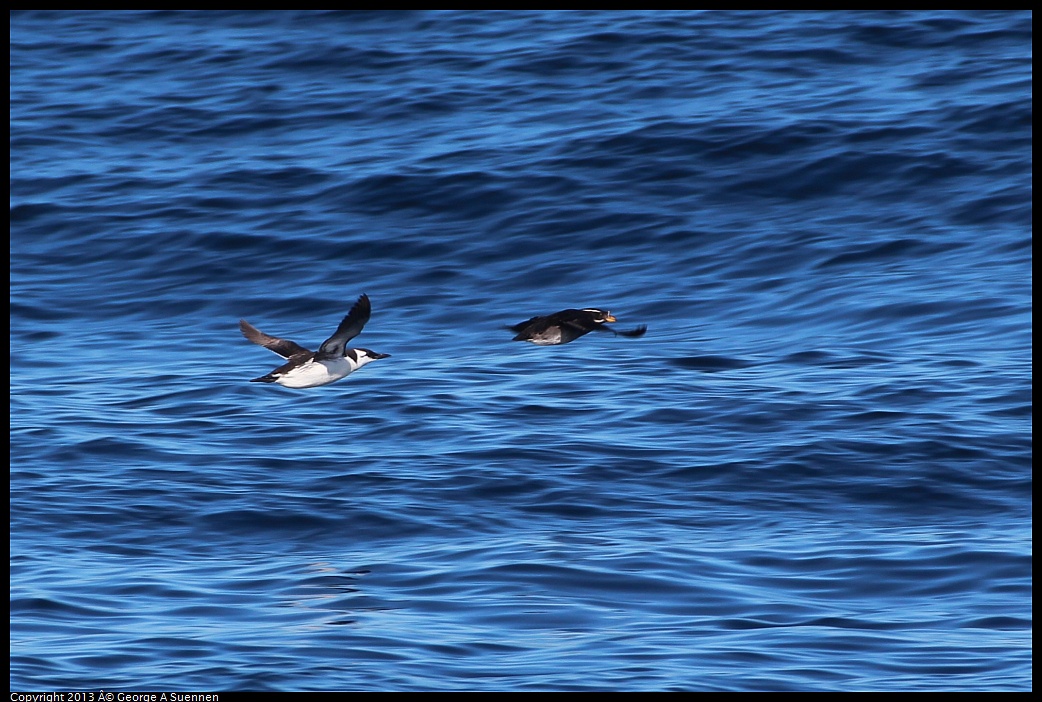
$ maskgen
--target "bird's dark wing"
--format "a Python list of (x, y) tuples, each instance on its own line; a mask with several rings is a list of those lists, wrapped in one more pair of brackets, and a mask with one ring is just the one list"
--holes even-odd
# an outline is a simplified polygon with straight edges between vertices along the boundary
[(359, 298), (349, 312), (343, 319), (334, 334), (324, 341), (316, 354), (316, 360), (342, 357), (348, 342), (359, 334), (371, 316), (371, 305), (368, 296), (363, 293)]
[(268, 335), (255, 328), (245, 320), (240, 320), (239, 325), (241, 331), (244, 337), (253, 343), (260, 345), (270, 350), (287, 359), (295, 355), (302, 353), (310, 353), (309, 351), (292, 341)]
[(614, 333), (615, 335), (620, 336), (635, 338), (643, 336), (647, 330), (647, 325), (640, 325), (631, 330), (625, 331), (617, 331), (605, 325), (600, 325), (597, 330), (609, 331)]
[(593, 321), (587, 317), (575, 316), (567, 318), (563, 318), (560, 323), (561, 328), (567, 327), (583, 334), (595, 329), (604, 328), (602, 324)]
[(520, 333), (535, 322), (546, 319), (547, 318), (539, 316), (535, 316), (524, 322), (514, 325), (506, 327), (508, 329), (512, 331)]

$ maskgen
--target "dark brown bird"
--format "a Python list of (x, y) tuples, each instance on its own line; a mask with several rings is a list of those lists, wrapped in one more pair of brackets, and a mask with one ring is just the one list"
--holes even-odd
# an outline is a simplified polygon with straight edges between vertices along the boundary
[(592, 331), (603, 331), (627, 337), (641, 337), (647, 332), (647, 325), (641, 325), (632, 330), (620, 332), (609, 327), (604, 323), (618, 321), (610, 312), (593, 308), (584, 309), (568, 309), (546, 316), (536, 316), (526, 321), (507, 328), (516, 333), (514, 341), (526, 341), (539, 345), (555, 345), (568, 343)]

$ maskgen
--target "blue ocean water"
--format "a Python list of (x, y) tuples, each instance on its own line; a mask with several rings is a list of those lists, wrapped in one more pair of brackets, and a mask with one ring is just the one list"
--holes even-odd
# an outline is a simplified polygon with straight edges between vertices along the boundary
[[(10, 14), (11, 455), (11, 690), (922, 690), (1031, 690), (1031, 275), (1031, 12), (147, 12), (25, 11)], [(282, 362), (239, 336), (238, 319), (315, 349), (363, 292), (373, 300), (373, 317), (355, 343), (391, 355), (330, 386), (302, 391), (248, 382)], [(505, 326), (571, 306), (611, 309), (621, 330), (648, 324), (640, 340), (595, 333), (557, 348), (512, 342)]]

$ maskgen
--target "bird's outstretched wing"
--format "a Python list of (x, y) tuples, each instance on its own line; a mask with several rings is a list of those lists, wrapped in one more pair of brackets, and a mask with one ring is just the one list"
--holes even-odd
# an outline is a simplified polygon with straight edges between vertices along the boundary
[(243, 319), (239, 323), (240, 329), (245, 338), (272, 351), (285, 358), (289, 358), (300, 353), (311, 353), (306, 349), (292, 341), (268, 335), (262, 332)]
[(647, 325), (640, 325), (631, 330), (625, 331), (617, 331), (611, 328), (606, 325), (602, 325), (599, 329), (613, 332), (615, 335), (634, 338), (643, 336), (647, 330)]
[(342, 357), (348, 342), (359, 334), (371, 316), (371, 305), (368, 296), (363, 294), (358, 299), (349, 312), (343, 319), (334, 334), (324, 341), (316, 353), (316, 359), (318, 360)]

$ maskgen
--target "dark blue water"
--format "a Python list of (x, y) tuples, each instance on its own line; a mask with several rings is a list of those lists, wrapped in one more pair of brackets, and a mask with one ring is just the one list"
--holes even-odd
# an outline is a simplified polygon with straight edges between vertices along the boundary
[[(11, 690), (1031, 690), (1032, 16), (1027, 12), (539, 12), (17, 12), (11, 15)], [(301, 391), (248, 382), (281, 362), (238, 334), (239, 318), (314, 349), (364, 291), (375, 311), (356, 344), (392, 355), (331, 386)], [(644, 339), (591, 334), (563, 347), (513, 343), (503, 326), (568, 307), (609, 308), (622, 329), (648, 324)]]

